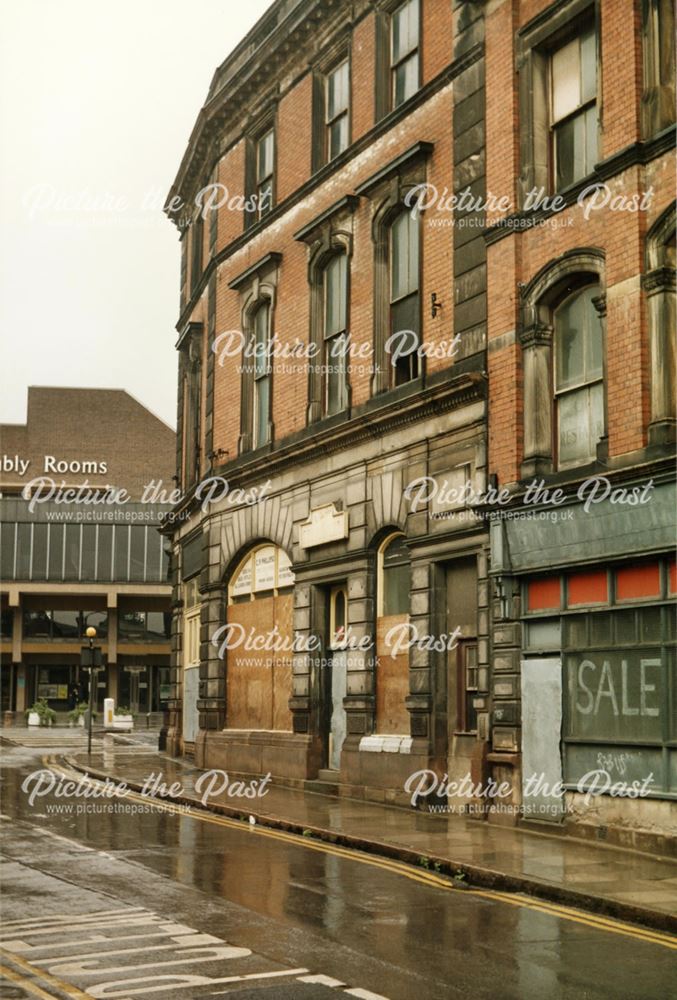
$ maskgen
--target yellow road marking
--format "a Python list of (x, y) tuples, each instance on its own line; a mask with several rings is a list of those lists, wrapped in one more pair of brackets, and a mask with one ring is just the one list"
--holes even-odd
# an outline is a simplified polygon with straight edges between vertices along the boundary
[[(51, 974), (39, 969), (24, 959), (0, 947), (0, 953), (9, 961), (18, 966), (26, 972), (38, 977), (45, 986), (54, 986), (65, 992), (75, 1000), (91, 1000), (91, 995)], [(3, 965), (2, 974), (16, 983), (34, 992), (39, 997), (54, 1000), (54, 994), (46, 992), (32, 980), (19, 975)]]
[[(419, 871), (405, 863), (377, 856), (293, 833), (267, 828), (258, 823), (253, 827), (244, 821), (236, 820), (190, 806), (184, 807), (163, 799), (154, 801), (166, 812), (208, 823), (242, 831), (246, 829), (256, 834), (306, 848), (386, 870), (428, 886), (455, 892), (455, 887), (443, 876), (425, 870)], [(529, 909), (609, 932), (631, 937), (677, 950), (677, 939), (669, 934), (647, 928), (625, 924), (610, 918), (580, 911), (563, 905), (521, 895), (511, 895), (490, 889), (466, 889), (468, 894)], [(100, 786), (101, 780), (65, 767), (51, 757), (43, 760), (66, 777), (73, 777)], [(129, 791), (124, 797), (129, 800), (146, 804), (153, 801), (140, 793)]]

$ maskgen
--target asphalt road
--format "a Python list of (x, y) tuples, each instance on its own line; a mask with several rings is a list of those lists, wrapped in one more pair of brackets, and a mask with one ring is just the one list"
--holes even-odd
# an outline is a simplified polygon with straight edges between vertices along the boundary
[(195, 998), (236, 995), (238, 1000), (333, 1000), (348, 996), (371, 1000), (439, 1000), (462, 997), (520, 1000), (608, 998), (615, 1000), (666, 1000), (676, 994), (677, 943), (666, 935), (522, 897), (456, 889), (433, 873), (211, 815), (182, 815), (136, 798), (99, 800), (40, 798), (31, 806), (21, 785), (27, 774), (44, 765), (40, 751), (2, 748), (2, 942), (4, 966), (0, 998), (44, 997)]

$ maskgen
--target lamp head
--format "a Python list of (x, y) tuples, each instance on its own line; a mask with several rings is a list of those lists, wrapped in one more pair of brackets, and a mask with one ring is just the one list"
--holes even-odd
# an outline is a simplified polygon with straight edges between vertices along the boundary
[(96, 628), (92, 627), (94, 626), (89, 626), (86, 630), (86, 636), (91, 639), (96, 637), (97, 633)]

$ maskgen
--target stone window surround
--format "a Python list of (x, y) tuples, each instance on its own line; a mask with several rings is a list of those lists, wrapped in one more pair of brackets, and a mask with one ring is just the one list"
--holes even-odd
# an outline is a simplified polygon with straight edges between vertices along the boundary
[(650, 445), (672, 445), (677, 439), (675, 413), (675, 362), (676, 286), (676, 269), (668, 260), (667, 247), (674, 237), (677, 217), (674, 201), (656, 220), (647, 234), (646, 243), (645, 273), (642, 277), (642, 286), (646, 295), (651, 365), (651, 402), (648, 438)]
[[(279, 268), (282, 257), (280, 253), (272, 252), (267, 254), (237, 277), (229, 282), (229, 288), (238, 291), (240, 295), (241, 328), (248, 346), (254, 333), (253, 321), (258, 308), (267, 303), (269, 307), (270, 337), (274, 335), (274, 321)], [(238, 440), (238, 455), (252, 451), (253, 447), (253, 403), (254, 395), (253, 358), (242, 357), (240, 420), (240, 434)], [(274, 392), (274, 378), (271, 372), (271, 386), (269, 404), (270, 419), (267, 443), (257, 450), (263, 451), (271, 445), (274, 440), (274, 424), (272, 420)]]
[[(405, 0), (373, 0), (376, 11), (376, 41), (374, 91), (375, 124), (391, 112), (407, 105), (410, 98), (394, 109), (391, 82), (391, 18), (393, 13), (404, 4)], [(422, 61), (421, 56), (422, 46), (421, 42), (422, 8), (426, 0), (419, 0), (419, 34), (418, 87), (412, 97), (420, 90), (422, 83)]]
[[(310, 320), (309, 343), (322, 347), (323, 340), (324, 318), (324, 271), (332, 256), (345, 253), (347, 260), (348, 283), (346, 310), (348, 332), (350, 332), (350, 272), (353, 249), (353, 214), (359, 202), (357, 197), (348, 195), (333, 205), (314, 220), (293, 235), (295, 239), (306, 244), (308, 248), (308, 278), (310, 301)], [(307, 424), (311, 424), (325, 417), (323, 396), (322, 355), (320, 350), (308, 366), (308, 386)], [(349, 359), (346, 359), (346, 379), (347, 405), (342, 414), (350, 414), (351, 395)]]
[(600, 0), (560, 0), (553, 11), (550, 6), (518, 31), (516, 42), (516, 66), (519, 78), (520, 168), (518, 195), (521, 207), (528, 192), (535, 188), (554, 194), (554, 182), (551, 167), (550, 135), (548, 99), (549, 94), (548, 71), (549, 52), (560, 43), (579, 32), (587, 18), (594, 18), (597, 41), (597, 83), (598, 149), (601, 149), (602, 80), (600, 50)]
[[(406, 211), (405, 198), (409, 190), (426, 181), (426, 166), (428, 157), (432, 154), (434, 143), (419, 141), (394, 160), (356, 188), (356, 195), (369, 197), (373, 204), (371, 232), (374, 249), (374, 330), (373, 336), (374, 356), (374, 370), (371, 382), (371, 396), (391, 390), (391, 366), (386, 356), (385, 345), (390, 331), (390, 229), (394, 220), (402, 211)], [(419, 242), (419, 309), (421, 304), (424, 247), (421, 212), (419, 219), (420, 235)], [(423, 385), (425, 376), (425, 356), (419, 363), (419, 377), (412, 382)], [(422, 338), (422, 316), (419, 323)]]
[(325, 116), (327, 81), (328, 75), (343, 61), (348, 61), (348, 141), (346, 149), (352, 144), (352, 120), (353, 98), (352, 75), (352, 33), (349, 25), (331, 45), (321, 53), (312, 66), (313, 79), (312, 86), (312, 137), (311, 154), (313, 174), (329, 162), (328, 158)]
[[(675, 50), (674, 33), (675, 29), (673, 0), (641, 0), (642, 30), (643, 88), (641, 103), (641, 126), (643, 138), (649, 138), (675, 122)], [(656, 34), (653, 28), (660, 24), (660, 51), (657, 51)], [(667, 76), (668, 83), (659, 82)]]
[[(269, 130), (273, 130), (273, 164), (272, 187), (272, 205), (267, 215), (271, 213), (277, 203), (278, 151), (277, 107), (277, 100), (269, 96), (266, 101), (263, 110), (252, 115), (252, 119), (245, 130), (245, 197), (247, 205), (251, 204), (253, 196), (257, 194), (257, 156), (258, 142)], [(260, 221), (258, 206), (251, 208), (246, 208), (244, 215), (244, 230), (248, 229)]]
[[(554, 329), (552, 319), (553, 310), (566, 294), (590, 284), (599, 284), (600, 293), (595, 302), (603, 327), (603, 357), (604, 411), (606, 415), (606, 387), (605, 272), (603, 251), (595, 248), (580, 248), (567, 252), (541, 269), (529, 283), (520, 289), (522, 298), (519, 337), (522, 350), (524, 405), (524, 453), (520, 471), (523, 479), (552, 474), (556, 469), (556, 454), (554, 428), (553, 343)], [(606, 435), (597, 445), (597, 460), (606, 458), (607, 441)]]

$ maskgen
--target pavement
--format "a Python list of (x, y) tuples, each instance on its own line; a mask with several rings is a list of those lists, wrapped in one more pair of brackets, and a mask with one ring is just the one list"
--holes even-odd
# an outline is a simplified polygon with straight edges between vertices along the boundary
[(149, 750), (143, 743), (122, 745), (115, 737), (98, 746), (92, 755), (68, 749), (67, 763), (90, 776), (124, 782), (127, 788), (181, 805), (209, 811), (385, 857), (451, 876), (459, 888), (470, 886), (526, 894), (657, 929), (677, 932), (677, 861), (608, 845), (593, 844), (555, 835), (498, 826), (452, 814), (438, 815), (270, 784), (263, 797), (247, 798), (234, 794), (243, 788), (232, 785), (220, 794), (213, 785), (207, 798), (204, 773), (187, 761)]

